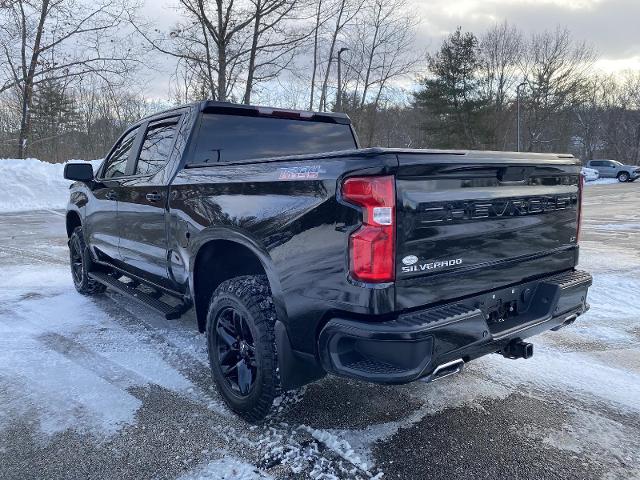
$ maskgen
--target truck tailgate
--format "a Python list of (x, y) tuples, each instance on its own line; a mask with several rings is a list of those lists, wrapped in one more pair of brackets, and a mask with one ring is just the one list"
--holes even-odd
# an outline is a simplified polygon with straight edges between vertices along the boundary
[(487, 153), (479, 152), (441, 153), (398, 153), (399, 168), (396, 177), (397, 211), (396, 302), (398, 308), (407, 309), (463, 297), (571, 268), (577, 263), (577, 231), (579, 196), (579, 166), (574, 158), (552, 155)]

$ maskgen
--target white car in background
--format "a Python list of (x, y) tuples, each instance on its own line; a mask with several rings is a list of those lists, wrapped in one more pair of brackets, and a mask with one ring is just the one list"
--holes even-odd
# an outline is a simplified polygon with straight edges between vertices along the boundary
[(582, 167), (581, 173), (585, 176), (585, 181), (594, 181), (598, 179), (599, 179), (600, 175), (598, 170), (592, 169), (593, 168)]

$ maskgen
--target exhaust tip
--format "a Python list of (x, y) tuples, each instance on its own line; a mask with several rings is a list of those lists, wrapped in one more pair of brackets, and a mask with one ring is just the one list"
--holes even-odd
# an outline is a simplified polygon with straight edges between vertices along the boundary
[(425, 382), (430, 382), (444, 378), (461, 372), (464, 366), (465, 362), (461, 359), (458, 359), (439, 365), (431, 374), (421, 379)]

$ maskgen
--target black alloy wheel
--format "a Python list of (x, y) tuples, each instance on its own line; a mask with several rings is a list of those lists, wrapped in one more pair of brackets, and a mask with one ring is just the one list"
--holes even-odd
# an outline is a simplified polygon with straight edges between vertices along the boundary
[(247, 320), (241, 312), (232, 307), (227, 307), (220, 311), (216, 320), (216, 349), (218, 365), (225, 380), (235, 393), (246, 397), (251, 391), (256, 382), (258, 363), (254, 338)]
[(74, 237), (71, 238), (69, 246), (70, 250), (70, 261), (73, 280), (75, 285), (81, 284), (82, 280), (83, 272), (83, 263), (82, 252), (80, 244), (78, 237)]
[(89, 272), (92, 270), (93, 266), (84, 238), (82, 227), (76, 227), (72, 233), (68, 243), (69, 247), (70, 265), (74, 286), (78, 292), (84, 295), (93, 295), (101, 293), (105, 291), (106, 287), (93, 279), (89, 276)]

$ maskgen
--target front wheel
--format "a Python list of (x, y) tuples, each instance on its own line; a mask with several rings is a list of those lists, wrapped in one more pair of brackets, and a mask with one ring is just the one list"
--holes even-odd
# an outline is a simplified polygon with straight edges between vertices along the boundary
[(72, 276), (75, 288), (80, 293), (84, 295), (92, 295), (105, 292), (106, 287), (92, 279), (88, 275), (91, 265), (91, 260), (88, 248), (85, 243), (83, 234), (82, 227), (76, 227), (73, 232), (69, 240), (70, 263)]
[(618, 181), (623, 183), (629, 181), (630, 176), (629, 175), (627, 172), (620, 172), (617, 177)]
[(258, 422), (264, 419), (270, 411), (275, 399), (281, 392), (274, 332), (276, 314), (266, 276), (240, 276), (223, 282), (215, 291), (211, 299), (207, 316), (207, 335), (209, 359), (213, 377), (222, 396), (229, 408), (249, 422)]

